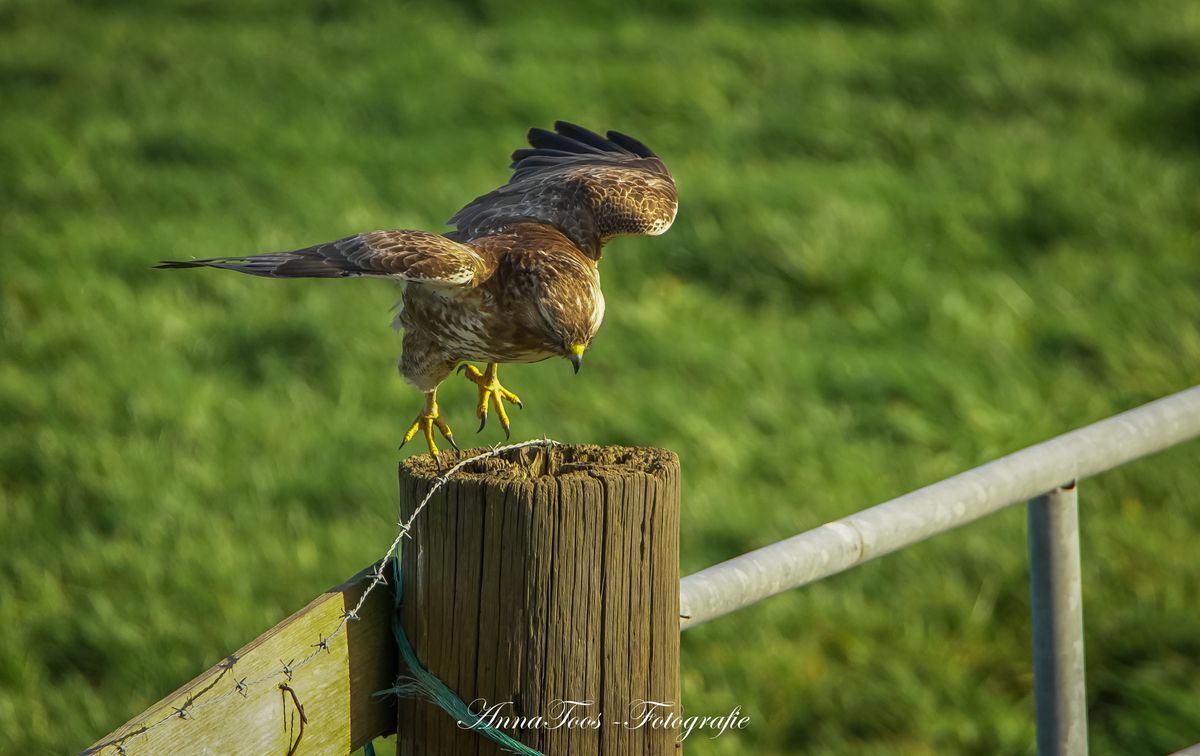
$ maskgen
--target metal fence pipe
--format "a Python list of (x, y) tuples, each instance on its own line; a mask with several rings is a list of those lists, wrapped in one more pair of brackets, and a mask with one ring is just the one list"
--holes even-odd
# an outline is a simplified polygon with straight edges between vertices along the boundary
[(1200, 385), (1027, 448), (887, 502), (694, 573), (681, 581), (681, 629), (686, 629), (784, 591), (818, 580), (979, 518), (1018, 501), (1024, 501), (1069, 481), (1085, 478), (1200, 435)]
[(1081, 576), (1077, 489), (1074, 483), (1032, 499), (1028, 506), (1028, 521), (1032, 628), (1038, 756), (1086, 756), (1088, 749)]

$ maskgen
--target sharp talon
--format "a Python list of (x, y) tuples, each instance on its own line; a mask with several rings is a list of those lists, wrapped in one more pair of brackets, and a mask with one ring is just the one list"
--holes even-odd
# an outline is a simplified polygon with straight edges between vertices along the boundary
[(466, 367), (466, 363), (462, 363), (464, 364), (461, 364), (457, 367), (455, 373), (460, 374), (464, 371)]
[(506, 438), (511, 438), (510, 424), (504, 405), (506, 401), (523, 410), (523, 404), (517, 395), (505, 388), (499, 381), (496, 374), (499, 363), (488, 363), (487, 371), (481, 371), (468, 363), (464, 363), (458, 367), (459, 372), (465, 372), (465, 377), (478, 387), (478, 396), (476, 412), (480, 422), (477, 432), (481, 432), (486, 426), (489, 404), (495, 409), (498, 420), (504, 431)]
[(426, 405), (405, 433), (399, 448), (402, 449), (418, 435), (423, 435), (430, 454), (437, 458), (438, 448), (434, 438), (434, 430), (438, 431), (455, 450), (460, 450), (453, 438), (450, 427), (441, 416), (433, 392), (427, 392)]

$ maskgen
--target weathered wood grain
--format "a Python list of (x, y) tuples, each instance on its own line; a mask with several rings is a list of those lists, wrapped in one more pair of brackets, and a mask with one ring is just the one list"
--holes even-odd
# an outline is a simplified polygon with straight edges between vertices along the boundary
[[(399, 662), (391, 629), (394, 598), (389, 586), (377, 586), (359, 611), (360, 621), (352, 622), (309, 662), (289, 676), (282, 672), (283, 665), (305, 657), (337, 626), (345, 610), (353, 608), (368, 583), (371, 568), (323, 594), (267, 632), (91, 746), (84, 754), (154, 754), (307, 754), (348, 753), (374, 738), (396, 731), (395, 700), (375, 698), (372, 693), (393, 686)], [(237, 682), (258, 680), (266, 675), (270, 677), (240, 693)], [(186, 718), (177, 715), (178, 710), (193, 712)], [(303, 722), (297, 704), (303, 707)]]
[[(553, 756), (646, 756), (678, 753), (674, 728), (626, 727), (640, 700), (668, 703), (661, 713), (679, 714), (679, 472), (677, 456), (664, 450), (569, 445), (550, 449), (526, 449), (469, 465), (436, 494), (415, 524), (412, 542), (404, 544), (402, 619), (419, 659), (465, 701), (501, 705), (503, 717), (545, 717), (546, 726), (508, 726), (499, 728), (520, 741)], [(426, 701), (401, 702), (398, 753), (413, 756), (489, 756), (503, 752), (490, 741), (459, 727), (448, 714)], [(406, 518), (432, 485), (439, 471), (427, 458), (411, 458), (401, 466), (402, 515)], [(598, 722), (559, 726), (569, 711)], [(451, 464), (472, 452), (443, 459)]]

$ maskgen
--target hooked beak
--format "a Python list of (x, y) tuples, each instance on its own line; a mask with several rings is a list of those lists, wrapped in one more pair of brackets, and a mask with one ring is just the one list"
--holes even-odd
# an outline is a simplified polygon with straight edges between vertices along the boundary
[(572, 364), (576, 374), (578, 373), (582, 363), (582, 358), (585, 350), (585, 346), (581, 344), (573, 344), (570, 348), (567, 357)]

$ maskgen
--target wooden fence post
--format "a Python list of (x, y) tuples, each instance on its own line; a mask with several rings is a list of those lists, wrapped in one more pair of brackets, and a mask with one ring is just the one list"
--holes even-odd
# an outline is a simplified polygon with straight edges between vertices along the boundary
[[(679, 713), (679, 574), (678, 541), (680, 486), (678, 457), (660, 449), (584, 446), (528, 447), (467, 466), (436, 494), (414, 525), (412, 541), (403, 544), (403, 624), (419, 659), (466, 702), (510, 736), (547, 754), (574, 753), (640, 756), (678, 753), (677, 729), (663, 724)], [(427, 701), (402, 701), (399, 712), (398, 754), (441, 756), (500, 754), (498, 745), (458, 725), (448, 714)], [(430, 457), (409, 458), (400, 468), (403, 518), (409, 516), (439, 473)], [(471, 454), (447, 454), (450, 464)], [(657, 719), (641, 721), (649, 709)]]

